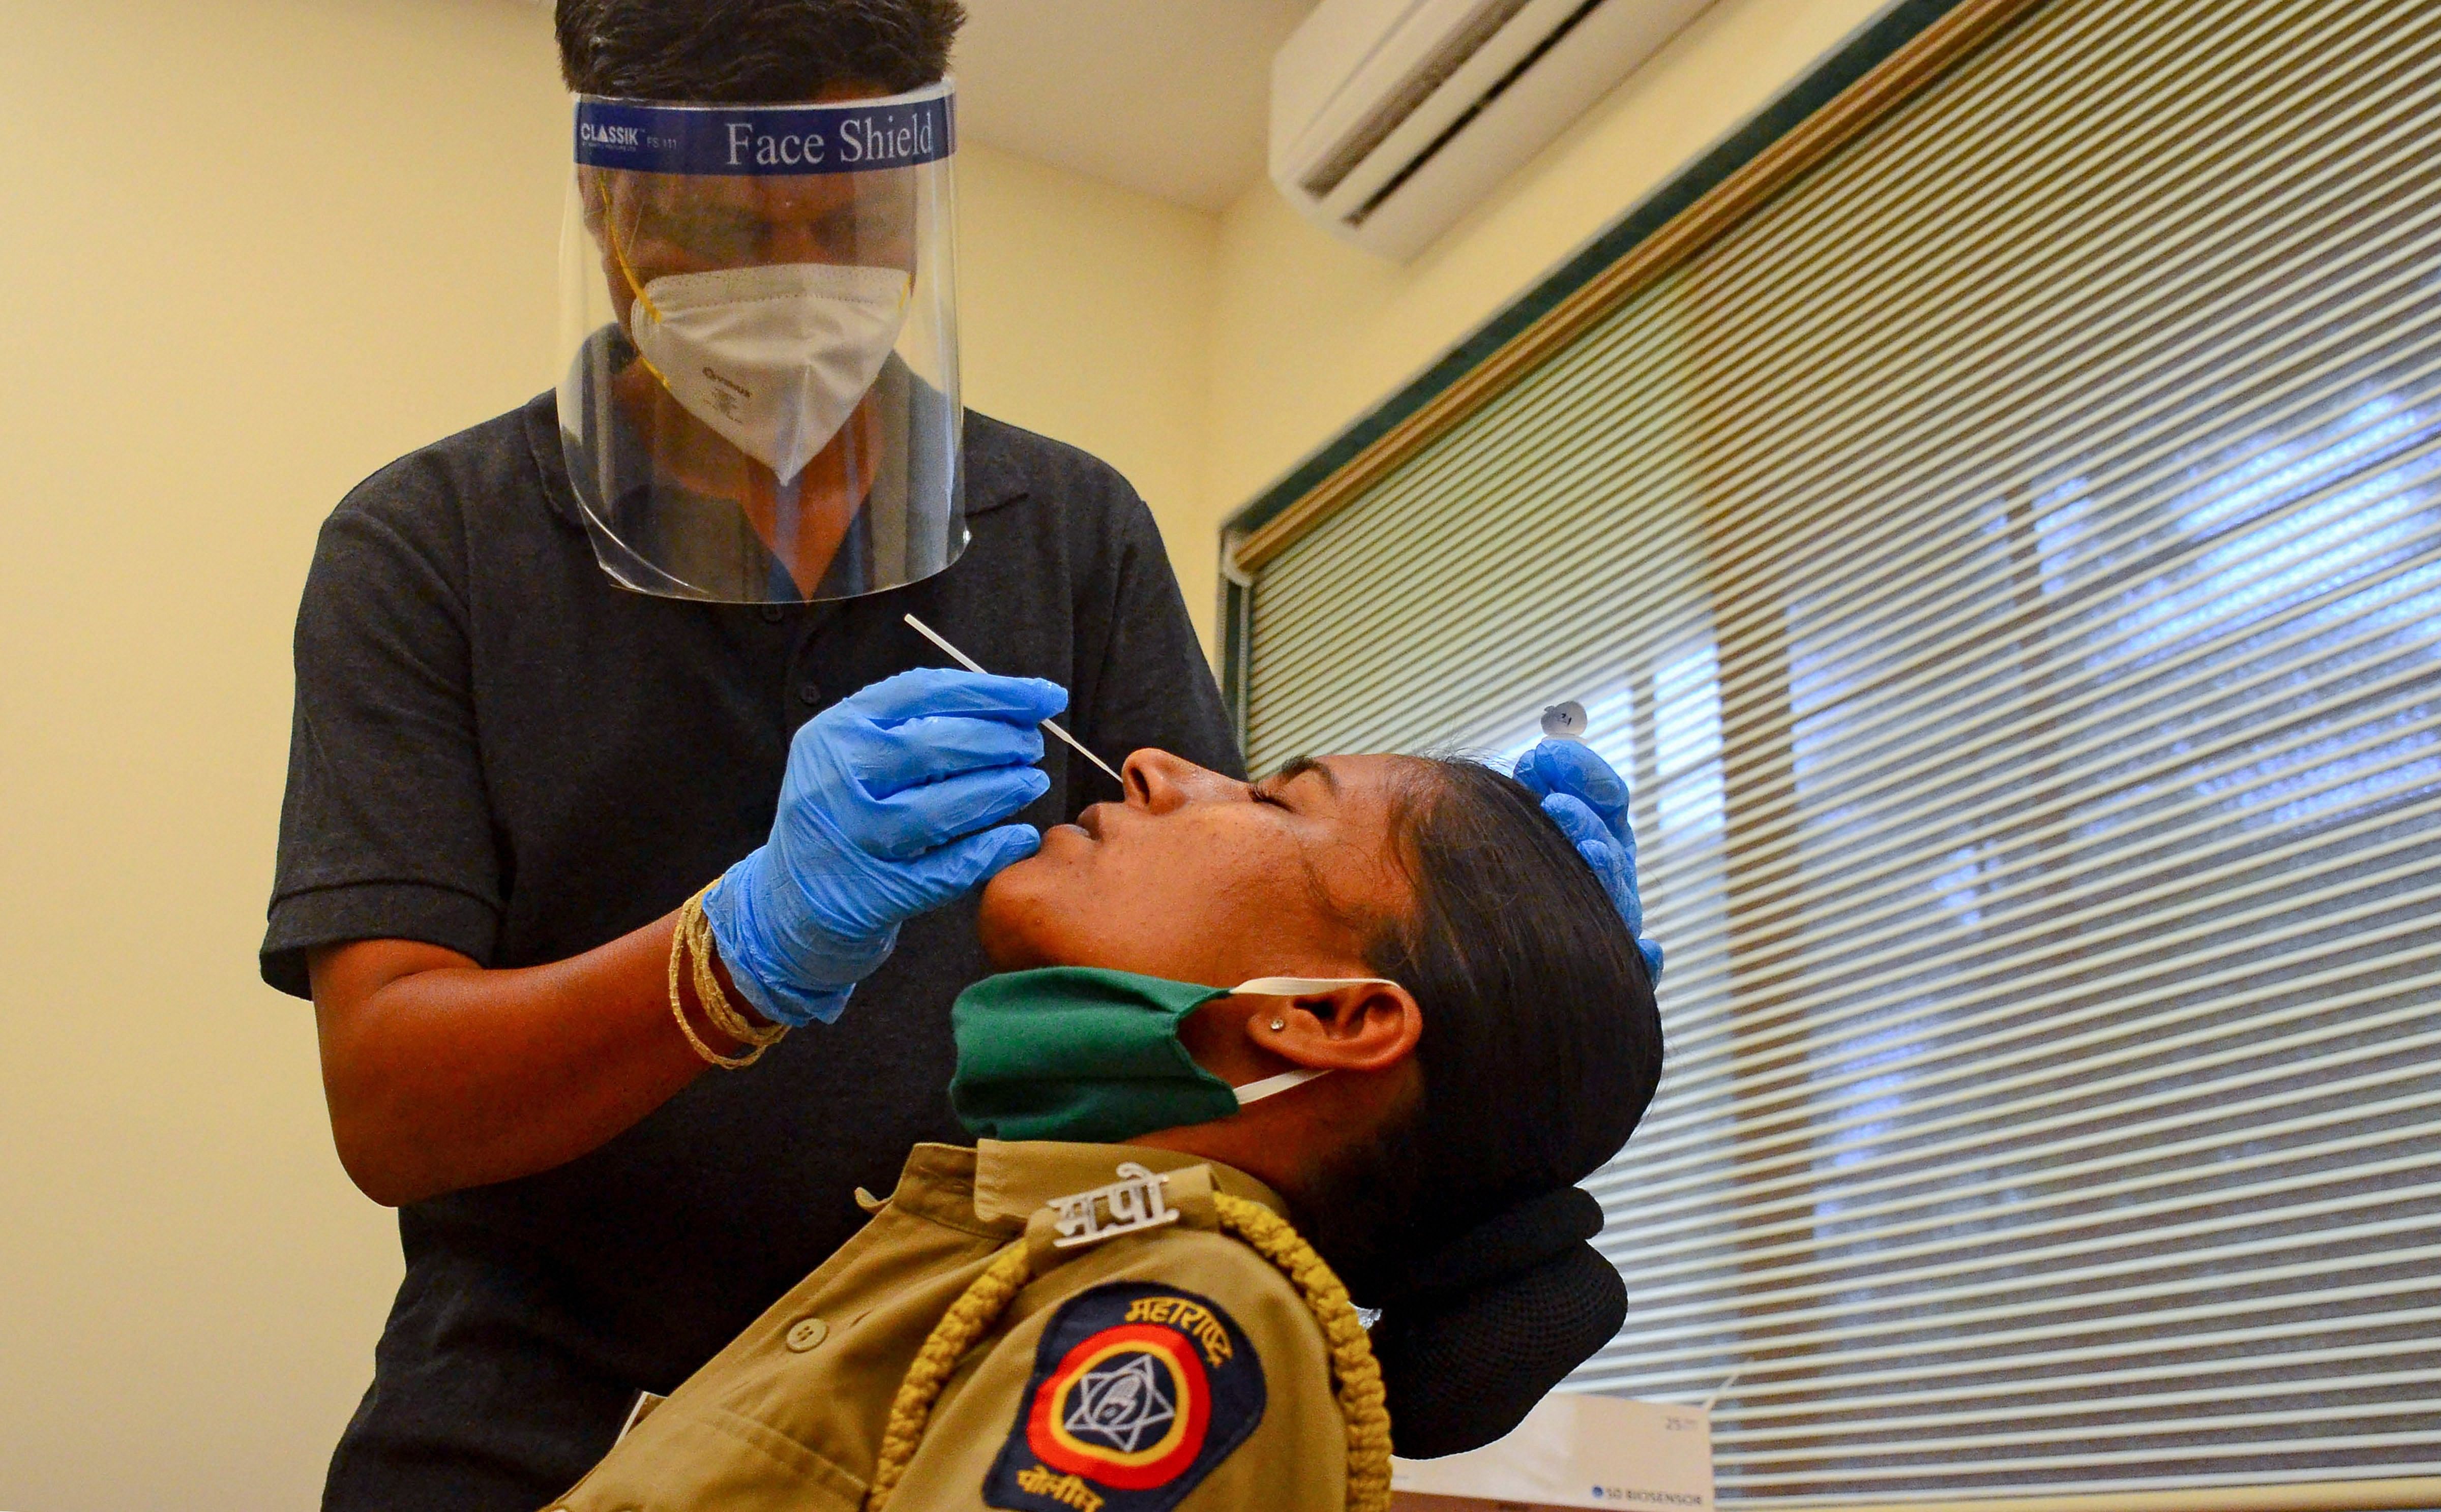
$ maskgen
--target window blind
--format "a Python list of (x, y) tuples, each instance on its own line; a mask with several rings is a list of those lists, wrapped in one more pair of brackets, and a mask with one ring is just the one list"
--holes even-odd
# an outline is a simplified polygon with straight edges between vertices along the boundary
[(1583, 698), (1595, 745), (1632, 776), (1652, 930), (1666, 945), (1667, 1073), (1645, 1126), (1592, 1186), (1634, 1303), (1626, 1328), (1570, 1387), (1695, 1401), (1736, 1373), (1714, 1419), (1721, 1501), (1788, 1507), (2083, 1492), (2173, 1491), (2441, 1474), (2441, 9), (2417, 0), (2054, 0), (2028, 12), (1264, 562), (1253, 585), (1245, 679), (1249, 757), (1259, 769), (1304, 751), (1522, 747), (1543, 703)]

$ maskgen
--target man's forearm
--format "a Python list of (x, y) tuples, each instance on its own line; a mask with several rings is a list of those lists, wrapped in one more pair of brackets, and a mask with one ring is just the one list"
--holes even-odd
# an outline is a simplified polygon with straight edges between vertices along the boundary
[[(588, 1152), (637, 1123), (708, 1068), (673, 1021), (668, 996), (668, 952), (678, 915), (673, 913), (583, 955), (543, 966), (491, 971), (446, 948), (396, 939), (355, 942), (316, 952), (311, 962), (325, 1084), (337, 1150), (350, 1175), (370, 1197), (389, 1206), (548, 1170)], [(725, 1054), (738, 1048), (707, 1022), (682, 979), (691, 1021), (709, 1046)]]

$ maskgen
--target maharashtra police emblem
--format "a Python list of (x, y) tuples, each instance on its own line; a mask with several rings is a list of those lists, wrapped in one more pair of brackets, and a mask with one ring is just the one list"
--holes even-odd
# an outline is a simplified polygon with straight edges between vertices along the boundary
[(1167, 1512), (1253, 1431), (1265, 1409), (1262, 1367), (1241, 1330), (1215, 1302), (1175, 1287), (1117, 1282), (1090, 1289), (1062, 1305), (1044, 1333), (1020, 1415), (984, 1486), (986, 1504), (1018, 1512)]
[(1061, 1434), (1071, 1443), (1097, 1443), (1125, 1453), (1137, 1453), (1150, 1435), (1182, 1423), (1177, 1412), (1176, 1367), (1157, 1352), (1128, 1350), (1113, 1362), (1081, 1375), (1066, 1394), (1070, 1406), (1061, 1416)]

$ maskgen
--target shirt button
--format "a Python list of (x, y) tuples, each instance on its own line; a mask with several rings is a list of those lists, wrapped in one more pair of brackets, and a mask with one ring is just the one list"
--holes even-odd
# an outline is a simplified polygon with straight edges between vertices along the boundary
[(827, 1338), (828, 1324), (820, 1317), (808, 1317), (800, 1320), (789, 1328), (786, 1336), (787, 1347), (793, 1352), (802, 1353), (810, 1351), (817, 1347)]
[(810, 681), (800, 684), (797, 693), (798, 700), (805, 706), (812, 707), (820, 705), (823, 700), (823, 692), (819, 685)]
[(771, 604), (763, 606), (760, 612), (763, 620), (768, 623), (779, 623), (785, 617), (785, 610), (779, 605)]

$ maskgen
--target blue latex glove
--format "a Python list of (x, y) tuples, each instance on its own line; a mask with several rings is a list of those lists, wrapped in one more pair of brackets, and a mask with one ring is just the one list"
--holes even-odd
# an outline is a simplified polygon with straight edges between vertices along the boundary
[(1541, 798), (1544, 810), (1556, 821), (1600, 880), (1637, 943), (1654, 982), (1658, 983), (1665, 955), (1660, 944), (1643, 936), (1643, 918), (1636, 871), (1636, 846), (1630, 822), (1628, 785), (1603, 758), (1581, 742), (1546, 738), (1519, 759), (1513, 776)]
[(1044, 748), (1037, 723), (1066, 708), (1066, 692), (1050, 681), (920, 668), (869, 686), (818, 715), (794, 735), (770, 839), (726, 873), (702, 905), (723, 962), (741, 995), (770, 1021), (794, 1025), (836, 1019), (854, 986), (887, 959), (903, 921), (945, 904), (1040, 847), (1040, 834), (1028, 824), (1000, 823), (1048, 791), (1049, 778), (1035, 766)]

